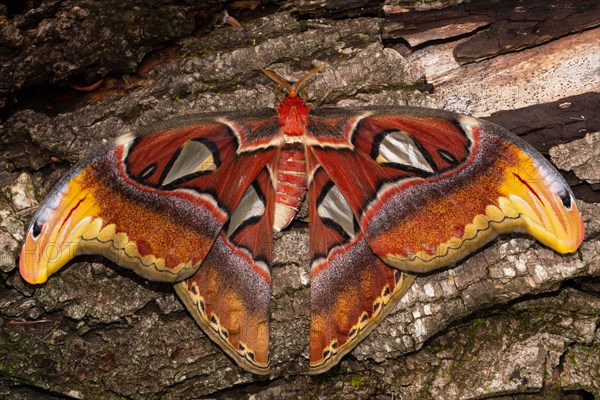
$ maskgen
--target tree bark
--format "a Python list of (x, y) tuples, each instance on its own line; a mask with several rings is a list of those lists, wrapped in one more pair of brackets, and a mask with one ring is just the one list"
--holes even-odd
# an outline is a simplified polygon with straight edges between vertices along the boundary
[[(457, 399), (496, 398), (505, 399), (589, 398), (600, 395), (600, 91), (600, 9), (596, 1), (439, 1), (435, 2), (303, 0), (270, 2), (266, 6), (257, 1), (209, 2), (170, 0), (105, 2), (57, 0), (0, 8), (0, 185), (7, 196), (0, 196), (0, 393), (4, 399), (75, 398), (189, 399), (203, 397), (304, 398)], [(310, 316), (308, 230), (302, 220), (275, 237), (271, 339), (272, 375), (262, 378), (243, 371), (202, 333), (167, 284), (149, 282), (99, 257), (80, 257), (40, 287), (26, 284), (17, 273), (18, 255), (26, 227), (41, 200), (68, 169), (106, 140), (165, 119), (205, 111), (234, 112), (268, 108), (277, 102), (273, 85), (258, 67), (271, 67), (292, 81), (323, 61), (329, 65), (311, 80), (307, 97), (322, 106), (407, 105), (442, 108), (487, 118), (524, 137), (563, 170), (576, 195), (586, 225), (586, 238), (579, 252), (561, 256), (524, 235), (505, 235), (451, 268), (419, 277), (393, 312), (335, 368), (320, 376), (308, 376), (308, 332)], [(224, 9), (240, 21), (241, 27), (222, 25)]]

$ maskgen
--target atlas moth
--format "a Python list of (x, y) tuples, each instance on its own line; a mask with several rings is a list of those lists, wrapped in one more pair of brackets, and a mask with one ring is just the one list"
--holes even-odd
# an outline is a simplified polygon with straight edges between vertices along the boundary
[(198, 115), (161, 123), (136, 136), (125, 135), (94, 156), (79, 163), (59, 181), (31, 222), (20, 258), (20, 275), (31, 284), (43, 283), (77, 254), (100, 254), (150, 280), (172, 282), (178, 295), (202, 330), (241, 367), (256, 374), (269, 374), (269, 307), (271, 291), (272, 232), (287, 228), (306, 197), (309, 218), (311, 314), (310, 331), (310, 373), (322, 373), (335, 365), (379, 324), (406, 292), (417, 274), (431, 272), (459, 260), (504, 232), (526, 232), (561, 254), (575, 251), (583, 240), (584, 227), (570, 188), (551, 164), (524, 141), (495, 124), (467, 116), (425, 108), (379, 107), (349, 109), (312, 109), (297, 92), (320, 67), (313, 69), (292, 86), (273, 71), (262, 70), (288, 94), (273, 110), (237, 115)]

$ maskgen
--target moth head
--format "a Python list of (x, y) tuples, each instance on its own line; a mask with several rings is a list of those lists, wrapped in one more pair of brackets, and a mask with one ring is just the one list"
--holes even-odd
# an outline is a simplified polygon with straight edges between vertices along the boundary
[(327, 64), (322, 64), (308, 72), (298, 81), (293, 86), (274, 71), (261, 68), (261, 71), (264, 73), (276, 83), (287, 91), (287, 95), (276, 107), (279, 117), (279, 125), (283, 126), (286, 134), (293, 136), (301, 136), (304, 132), (303, 128), (307, 123), (307, 117), (310, 107), (302, 98), (299, 92), (308, 79)]
[(67, 176), (71, 181), (66, 179), (60, 182), (50, 194), (43, 205), (39, 208), (30, 225), (21, 252), (19, 265), (20, 273), (24, 280), (32, 284), (44, 283), (50, 275), (56, 272), (75, 256), (78, 252), (82, 236), (94, 221), (93, 214), (96, 206), (91, 195), (79, 186), (80, 179), (84, 172), (83, 171), (73, 178), (73, 173)]

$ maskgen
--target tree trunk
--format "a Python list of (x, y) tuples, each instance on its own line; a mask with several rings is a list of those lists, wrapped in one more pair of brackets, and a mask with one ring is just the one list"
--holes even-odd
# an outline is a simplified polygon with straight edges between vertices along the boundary
[[(600, 9), (597, 1), (409, 1), (327, 0), (202, 2), (179, 0), (100, 2), (84, 0), (57, 0), (0, 6), (0, 187), (4, 187), (0, 208), (0, 395), (7, 399), (112, 398), (152, 399), (233, 398), (369, 398), (392, 399), (557, 398), (586, 399), (600, 395)], [(311, 80), (307, 97), (321, 106), (406, 105), (434, 107), (484, 117), (521, 135), (561, 168), (576, 194), (586, 228), (586, 239), (577, 254), (559, 255), (525, 235), (505, 235), (453, 267), (419, 277), (389, 317), (331, 371), (319, 376), (307, 376), (310, 308), (307, 225), (301, 221), (275, 237), (271, 337), (272, 375), (262, 378), (243, 371), (201, 332), (168, 284), (149, 282), (99, 257), (80, 257), (41, 286), (30, 286), (20, 278), (16, 264), (26, 228), (38, 204), (68, 168), (106, 140), (177, 115), (216, 111), (233, 113), (270, 107), (277, 102), (273, 84), (258, 68), (269, 66), (293, 81), (323, 61), (329, 65)], [(242, 25), (223, 25), (225, 9)]]

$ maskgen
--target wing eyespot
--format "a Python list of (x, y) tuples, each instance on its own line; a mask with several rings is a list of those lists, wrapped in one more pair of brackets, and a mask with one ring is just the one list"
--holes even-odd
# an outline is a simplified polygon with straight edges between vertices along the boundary
[(224, 231), (226, 232), (229, 239), (235, 242), (234, 237), (239, 232), (246, 226), (259, 222), (267, 210), (266, 200), (265, 196), (260, 187), (255, 181), (248, 188), (224, 227)]
[(42, 232), (43, 224), (40, 224), (38, 220), (36, 220), (33, 224), (31, 230), (32, 235), (33, 239), (37, 239), (41, 233)]
[(374, 138), (370, 154), (372, 159), (381, 165), (425, 176), (428, 176), (434, 173), (436, 169), (435, 164), (431, 156), (416, 139), (407, 132), (400, 130), (387, 130), (381, 132)]
[(453, 165), (457, 165), (460, 163), (454, 155), (447, 151), (443, 149), (438, 149), (437, 152), (440, 157), (441, 158), (445, 160), (448, 164)]
[(158, 166), (156, 163), (153, 163), (144, 168), (140, 174), (139, 179), (142, 181), (146, 180), (149, 177), (155, 172)]
[(562, 191), (562, 192), (558, 194), (560, 198), (562, 203), (566, 209), (570, 211), (572, 209), (573, 201), (572, 197), (568, 191)]
[(348, 241), (355, 236), (358, 229), (358, 225), (355, 219), (350, 206), (337, 187), (331, 182), (324, 186), (317, 200), (317, 213), (323, 222), (334, 229), (339, 233)]
[(165, 168), (160, 179), (160, 185), (163, 187), (170, 187), (197, 177), (214, 173), (220, 167), (221, 163), (218, 147), (213, 141), (203, 138), (196, 138), (188, 141), (183, 144), (172, 157)]

